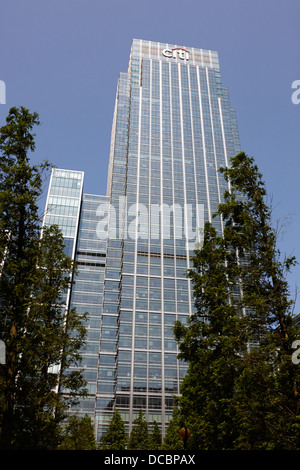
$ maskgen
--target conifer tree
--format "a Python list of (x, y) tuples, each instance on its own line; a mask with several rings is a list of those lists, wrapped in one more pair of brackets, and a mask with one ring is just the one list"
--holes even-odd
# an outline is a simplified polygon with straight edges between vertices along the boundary
[(32, 114), (25, 108), (11, 108), (5, 124), (0, 131), (0, 334), (6, 350), (6, 359), (0, 370), (1, 436), (1, 447), (5, 449), (14, 448), (56, 448), (59, 438), (59, 424), (63, 419), (65, 410), (73, 396), (84, 392), (84, 383), (80, 371), (71, 373), (68, 369), (70, 365), (79, 366), (80, 360), (79, 350), (83, 345), (86, 333), (81, 319), (74, 310), (66, 311), (64, 293), (71, 284), (71, 277), (74, 267), (72, 262), (64, 253), (63, 237), (57, 227), (53, 226), (45, 229), (41, 238), (41, 218), (39, 213), (38, 202), (41, 196), (44, 174), (50, 166), (47, 162), (37, 165), (30, 165), (30, 153), (35, 150), (35, 135), (32, 129), (40, 123), (37, 113)]
[(125, 450), (127, 442), (127, 438), (125, 430), (125, 425), (123, 419), (117, 409), (114, 412), (107, 431), (100, 441), (99, 448), (101, 450)]
[(151, 436), (148, 429), (148, 423), (142, 410), (140, 410), (137, 418), (133, 421), (134, 426), (130, 434), (127, 449), (130, 450), (152, 450), (152, 441)]
[(87, 415), (78, 418), (75, 414), (74, 416), (70, 416), (68, 420), (64, 429), (63, 438), (62, 442), (59, 447), (60, 450), (96, 450), (96, 440), (94, 434), (91, 418)]
[(183, 416), (189, 419), (195, 448), (208, 449), (228, 449), (232, 448), (255, 449), (299, 449), (299, 368), (292, 362), (293, 344), (299, 337), (299, 329), (294, 320), (286, 275), (295, 263), (295, 258), (282, 258), (277, 246), (276, 232), (272, 226), (271, 211), (266, 202), (266, 188), (254, 160), (241, 153), (232, 159), (230, 167), (220, 170), (230, 184), (230, 190), (224, 194), (224, 202), (219, 206), (218, 215), (222, 217), (225, 226), (222, 234), (218, 234), (211, 223), (206, 223), (203, 248), (194, 254), (194, 267), (188, 274), (193, 281), (197, 312), (186, 329), (178, 322), (175, 327), (175, 336), (180, 343), (181, 357), (189, 361), (189, 369), (181, 390), (182, 396), (180, 403)]
[(151, 435), (152, 439), (152, 449), (150, 450), (158, 450), (160, 447), (162, 443), (162, 438), (160, 429), (157, 422), (155, 421), (154, 420), (153, 426), (153, 430)]
[(181, 438), (179, 432), (183, 425), (184, 424), (178, 408), (174, 408), (172, 418), (167, 426), (165, 435), (160, 449), (165, 451), (172, 450), (184, 450), (184, 442)]
[(194, 257), (194, 268), (189, 274), (193, 282), (197, 311), (190, 319), (187, 328), (177, 321), (175, 328), (175, 335), (180, 344), (180, 358), (189, 362), (188, 370), (180, 389), (181, 395), (179, 402), (182, 418), (191, 430), (190, 444), (205, 450), (212, 449), (219, 450), (227, 447), (231, 447), (235, 431), (228, 413), (228, 407), (233, 396), (235, 388), (235, 379), (239, 376), (242, 366), (242, 354), (247, 348), (247, 333), (245, 320), (234, 306), (235, 288), (238, 282), (238, 272), (239, 268), (236, 262), (234, 253), (227, 249), (223, 239), (210, 224), (206, 224), (204, 230), (204, 240), (203, 247)]
[[(294, 449), (300, 447), (300, 431), (299, 427), (300, 409), (300, 369), (292, 362), (293, 344), (300, 336), (300, 326), (296, 324), (293, 309), (294, 302), (291, 298), (287, 277), (291, 269), (296, 263), (295, 257), (283, 257), (278, 247), (277, 233), (272, 224), (272, 211), (267, 202), (267, 192), (262, 177), (253, 158), (247, 157), (243, 152), (232, 159), (231, 166), (221, 170), (231, 186), (231, 190), (225, 193), (225, 202), (219, 206), (219, 212), (225, 220), (226, 226), (224, 236), (237, 251), (241, 260), (246, 260), (241, 265), (241, 274), (242, 294), (241, 306), (246, 309), (249, 329), (253, 343), (257, 342), (259, 347), (250, 351), (249, 355), (245, 357), (245, 372), (241, 375), (239, 383), (245, 393), (245, 383), (249, 384), (248, 397), (252, 410), (252, 423), (256, 422), (258, 416), (263, 417), (261, 429), (265, 430), (260, 440), (251, 441), (247, 447)], [(251, 378), (257, 377), (257, 386), (263, 390), (260, 399), (253, 388), (253, 382), (244, 379), (249, 375), (249, 365)], [(258, 364), (257, 371), (265, 370), (263, 374), (253, 374), (253, 362)], [(241, 411), (239, 407), (238, 419), (245, 416), (245, 405)], [(261, 405), (264, 397), (264, 406)]]

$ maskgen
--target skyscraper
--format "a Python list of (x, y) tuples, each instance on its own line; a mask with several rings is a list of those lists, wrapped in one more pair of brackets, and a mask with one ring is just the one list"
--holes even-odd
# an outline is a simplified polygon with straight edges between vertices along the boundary
[[(94, 269), (86, 264), (81, 264), (83, 280), (77, 279), (70, 295), (70, 303), (88, 311), (92, 308), (96, 329), (89, 324), (89, 350), (83, 358), (89, 383), (89, 397), (81, 401), (80, 412), (90, 412), (94, 421), (98, 439), (104, 434), (115, 407), (121, 412), (129, 433), (140, 408), (144, 411), (150, 425), (156, 420), (164, 432), (174, 409), (173, 395), (179, 394), (180, 379), (185, 375), (187, 365), (178, 361), (172, 327), (176, 318), (185, 323), (194, 308), (191, 283), (186, 276), (193, 250), (201, 241), (201, 231), (205, 221), (209, 220), (222, 232), (222, 220), (212, 217), (228, 186), (217, 168), (228, 165), (229, 158), (240, 151), (236, 117), (230, 105), (228, 91), (222, 86), (217, 52), (137, 39), (132, 44), (128, 72), (119, 75), (113, 122), (106, 197), (96, 196), (83, 196), (81, 212), (76, 215), (78, 224), (73, 255), (81, 263), (95, 263)], [(81, 285), (90, 295), (79, 294)], [(97, 297), (92, 305), (89, 301), (93, 292)], [(83, 242), (83, 233), (92, 242)], [(93, 221), (89, 226), (86, 210)], [(48, 200), (47, 217), (50, 209)]]

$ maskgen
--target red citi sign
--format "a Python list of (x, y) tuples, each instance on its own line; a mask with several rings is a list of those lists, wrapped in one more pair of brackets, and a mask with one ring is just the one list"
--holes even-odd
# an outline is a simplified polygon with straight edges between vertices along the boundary
[(180, 47), (175, 47), (171, 49), (164, 49), (162, 53), (165, 57), (170, 58), (174, 58), (176, 59), (177, 57), (183, 60), (189, 60), (189, 51), (184, 48)]

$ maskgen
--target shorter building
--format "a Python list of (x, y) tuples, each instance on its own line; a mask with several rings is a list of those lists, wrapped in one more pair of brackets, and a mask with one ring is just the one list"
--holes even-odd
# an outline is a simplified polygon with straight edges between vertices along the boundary
[(66, 254), (76, 261), (78, 268), (78, 273), (74, 275), (72, 288), (68, 291), (66, 300), (68, 308), (75, 308), (79, 314), (89, 313), (86, 326), (87, 332), (87, 343), (81, 352), (82, 356), (81, 366), (84, 371), (83, 375), (87, 382), (88, 396), (81, 399), (78, 409), (80, 415), (87, 414), (94, 420), (95, 401), (99, 371), (99, 343), (101, 323), (103, 288), (106, 257), (106, 237), (97, 238), (97, 210), (100, 204), (105, 204), (107, 200), (106, 196), (83, 194), (84, 173), (79, 171), (52, 169), (43, 224), (47, 226), (54, 224), (58, 225), (63, 234)]

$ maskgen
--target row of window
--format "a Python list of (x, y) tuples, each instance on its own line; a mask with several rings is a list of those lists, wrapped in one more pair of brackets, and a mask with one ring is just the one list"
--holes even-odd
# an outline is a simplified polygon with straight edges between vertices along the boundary
[[(151, 397), (141, 396), (133, 396), (132, 403), (132, 407), (138, 409), (143, 409), (147, 408), (152, 409), (161, 409), (162, 405), (162, 398), (158, 397)], [(130, 397), (128, 396), (117, 395), (116, 400), (116, 408), (130, 408)], [(165, 397), (165, 407), (168, 409), (173, 409), (175, 405), (175, 400), (171, 397)]]
[[(177, 379), (167, 380), (164, 381), (164, 386), (162, 385), (162, 381), (157, 379), (156, 380), (152, 379), (145, 379), (133, 378), (133, 391), (136, 392), (161, 393), (163, 390), (167, 393), (178, 393), (179, 387), (179, 383)], [(116, 388), (114, 381), (109, 382), (99, 381), (97, 388), (97, 392), (101, 395), (114, 395), (115, 388), (117, 392), (129, 392), (131, 389), (131, 379), (127, 378), (118, 378), (116, 384)]]
[(68, 188), (64, 187), (56, 186), (51, 185), (50, 192), (51, 195), (64, 196), (71, 197), (75, 197), (79, 198), (80, 197), (81, 189), (79, 188)]
[[(110, 328), (108, 327), (102, 328), (102, 339), (114, 339), (117, 337), (118, 333), (128, 335), (132, 334), (132, 324), (128, 323), (121, 323), (119, 328)], [(162, 333), (162, 326), (157, 324), (148, 326), (143, 324), (136, 324), (134, 330), (136, 336), (147, 336), (154, 337), (156, 336), (161, 337)], [(172, 330), (172, 327), (168, 326), (164, 326), (164, 337), (174, 338), (174, 334)]]
[[(164, 359), (164, 363), (171, 365), (176, 365), (178, 360), (176, 353), (164, 353), (164, 355), (160, 352), (135, 351), (134, 356), (134, 363), (145, 363), (149, 362), (153, 364), (158, 364), (162, 362), (162, 356)], [(99, 367), (109, 366), (114, 367), (116, 364), (117, 359), (119, 364), (124, 363), (130, 363), (132, 358), (132, 352), (127, 350), (121, 351), (120, 349), (118, 356), (113, 355), (109, 354), (100, 354)]]
[(76, 226), (77, 222), (77, 219), (73, 217), (66, 217), (50, 215), (46, 215), (45, 220), (45, 225), (47, 226), (54, 225), (58, 225), (62, 232), (64, 237), (74, 237), (75, 235)]
[[(176, 267), (176, 268), (168, 266), (164, 266), (162, 274), (162, 266), (154, 265), (150, 264), (150, 266), (142, 264), (138, 264), (136, 267), (136, 272), (138, 275), (142, 275), (161, 276), (173, 278), (181, 278), (185, 279), (187, 277), (186, 272), (187, 267)], [(135, 272), (135, 265), (132, 263), (123, 262), (123, 274), (131, 274)], [(146, 237), (141, 237), (144, 238)]]
[[(138, 349), (148, 350), (162, 350), (162, 338), (158, 337), (149, 338), (144, 336), (132, 338), (132, 336), (128, 336), (120, 334), (118, 340), (118, 348), (132, 348), (134, 342), (134, 347)], [(101, 349), (102, 351), (115, 353), (117, 350), (117, 344), (115, 339), (111, 338), (110, 340), (101, 339)], [(165, 338), (163, 346), (164, 350), (169, 351), (177, 351), (176, 341), (170, 338)], [(89, 365), (92, 367), (97, 367), (97, 364), (92, 364), (94, 361), (90, 360), (91, 364)]]
[[(133, 377), (136, 378), (160, 379), (162, 378), (162, 366), (152, 366), (134, 365), (133, 372)], [(130, 365), (119, 365), (117, 369), (117, 377), (131, 377), (132, 372)], [(178, 378), (178, 371), (176, 367), (164, 366), (164, 376), (167, 380), (170, 379), (174, 379)], [(99, 379), (108, 380), (114, 378), (115, 373), (114, 369), (106, 369), (100, 368), (99, 373)]]
[(82, 179), (79, 173), (78, 177), (74, 178), (72, 175), (68, 175), (68, 177), (53, 176), (51, 183), (51, 186), (56, 187), (56, 186), (66, 188), (80, 188), (82, 183)]

